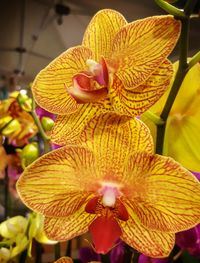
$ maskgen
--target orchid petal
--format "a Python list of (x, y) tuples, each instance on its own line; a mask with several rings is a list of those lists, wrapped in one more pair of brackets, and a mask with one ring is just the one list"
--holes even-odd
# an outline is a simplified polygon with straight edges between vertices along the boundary
[(92, 150), (95, 154), (99, 169), (106, 174), (111, 177), (111, 171), (115, 172), (116, 177), (118, 173), (122, 178), (123, 174), (124, 164), (131, 152), (137, 151), (141, 151), (145, 150), (150, 153), (153, 153), (153, 144), (152, 139), (150, 133), (148, 129), (141, 121), (137, 119), (133, 119), (127, 116), (121, 116), (114, 113), (107, 113), (97, 116), (93, 117), (90, 122), (86, 125), (80, 137), (80, 142), (85, 145)]
[(110, 109), (111, 107), (108, 100), (107, 100), (103, 103), (96, 103), (92, 105), (90, 104), (81, 105), (79, 109), (74, 113), (69, 115), (63, 116), (58, 116), (55, 122), (55, 124), (51, 132), (51, 138), (52, 142), (53, 142), (60, 145), (64, 145), (74, 143), (77, 141), (79, 141), (79, 137), (81, 133), (84, 129), (87, 122), (91, 120), (94, 116), (98, 115)]
[(111, 103), (116, 112), (120, 114), (125, 114), (131, 116), (135, 116), (139, 115), (145, 111), (153, 105), (163, 94), (169, 85), (170, 83), (170, 79), (173, 74), (173, 68), (171, 63), (167, 59), (146, 81), (145, 83), (132, 90), (125, 88), (121, 80), (115, 75), (114, 77), (112, 86), (110, 87), (110, 91), (109, 96), (111, 100)]
[(26, 168), (18, 181), (17, 186), (18, 191), (21, 198), (26, 205), (35, 211), (43, 214), (46, 216), (56, 216), (63, 217), (72, 214), (79, 209), (82, 204), (85, 203), (90, 193), (92, 185), (91, 181), (95, 180), (95, 175), (98, 176), (98, 174), (95, 170), (94, 157), (91, 151), (87, 150), (86, 148), (74, 147), (62, 147), (43, 156)]
[(121, 228), (123, 233), (122, 234), (121, 239), (125, 242), (132, 247), (133, 247), (140, 252), (143, 253), (148, 256), (157, 258), (158, 257), (167, 257), (171, 251), (174, 245), (175, 241), (175, 234), (171, 233), (158, 232), (149, 230), (142, 226), (136, 215), (133, 212), (131, 208), (128, 208), (129, 212), (129, 220), (125, 222), (124, 221), (120, 221)]
[(55, 263), (73, 263), (73, 260), (69, 257), (63, 257), (54, 262)]
[(58, 57), (53, 61), (44, 69), (38, 74), (33, 84), (32, 89), (34, 97), (36, 101), (41, 107), (50, 112), (57, 114), (65, 114), (73, 112), (78, 108), (76, 101), (68, 94), (67, 89), (72, 86), (72, 79), (74, 75), (78, 72), (83, 71), (87, 69), (86, 60), (92, 58), (92, 53), (90, 49), (82, 46), (77, 46), (69, 49)]
[(102, 56), (105, 57), (109, 56), (112, 48), (112, 45), (115, 34), (125, 25), (127, 24), (126, 20), (125, 19), (121, 14), (114, 10), (107, 9), (99, 11), (94, 17), (93, 17), (86, 30), (83, 39), (82, 45), (87, 47), (91, 49), (95, 55), (95, 60), (98, 61), (100, 60)]
[(87, 213), (84, 211), (84, 207), (83, 205), (80, 209), (73, 214), (67, 217), (61, 217), (57, 218), (53, 217), (45, 217), (44, 226), (44, 230), (48, 238), (55, 240), (62, 241), (68, 240), (72, 239), (72, 238), (87, 232), (89, 224), (93, 221), (96, 216), (97, 215)]
[[(168, 118), (166, 128), (164, 145), (163, 154), (172, 157), (179, 162), (185, 167), (190, 170), (195, 171), (200, 171), (200, 141), (199, 136), (200, 124), (199, 119), (200, 109), (199, 104), (200, 106), (200, 91), (199, 87), (200, 79), (200, 63), (198, 63), (190, 69), (185, 78), (180, 88), (173, 105)], [(170, 87), (157, 103), (153, 105), (150, 109), (150, 111), (158, 115), (160, 115), (168, 97), (171, 87)], [(143, 116), (142, 115), (142, 120), (147, 124), (150, 129), (155, 138), (156, 136), (156, 127), (154, 123)], [(174, 66), (175, 71), (177, 71), (178, 63), (175, 63)]]
[[(143, 225), (149, 229), (154, 230), (168, 232), (177, 232), (185, 230), (194, 226), (200, 221), (200, 185), (197, 179), (192, 174), (171, 158), (158, 155), (150, 155), (146, 153), (138, 153), (131, 156), (130, 157), (126, 173), (127, 179), (127, 183), (133, 186), (126, 190), (126, 197), (130, 200), (128, 204), (136, 214)], [(134, 176), (130, 177), (132, 173)]]
[(113, 43), (113, 57), (110, 61), (110, 65), (114, 67), (117, 75), (125, 87), (132, 89), (144, 83), (166, 59), (173, 49), (179, 37), (180, 29), (180, 21), (175, 20), (172, 16), (154, 16), (133, 22), (123, 27), (115, 37)]

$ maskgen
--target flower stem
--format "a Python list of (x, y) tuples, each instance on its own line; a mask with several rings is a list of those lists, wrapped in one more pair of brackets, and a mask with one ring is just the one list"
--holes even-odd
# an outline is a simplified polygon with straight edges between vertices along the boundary
[(199, 62), (200, 62), (200, 51), (196, 53), (191, 59), (189, 63), (189, 69), (193, 67), (193, 66)]
[(166, 122), (171, 109), (177, 94), (182, 83), (189, 69), (188, 62), (187, 64), (188, 44), (189, 23), (189, 18), (185, 17), (185, 18), (180, 20), (182, 24), (182, 26), (179, 45), (180, 49), (179, 58), (179, 65), (177, 73), (175, 79), (168, 97), (166, 103), (160, 116), (164, 123), (163, 125), (158, 125), (157, 128), (157, 136), (156, 149), (156, 153), (161, 154), (163, 153), (164, 133), (165, 135)]
[(154, 0), (158, 6), (159, 6), (164, 10), (170, 14), (176, 17), (183, 18), (185, 17), (184, 12), (170, 4), (163, 0)]
[(58, 243), (54, 245), (54, 250), (55, 260), (59, 259), (61, 256), (61, 251), (60, 244), (58, 241)]

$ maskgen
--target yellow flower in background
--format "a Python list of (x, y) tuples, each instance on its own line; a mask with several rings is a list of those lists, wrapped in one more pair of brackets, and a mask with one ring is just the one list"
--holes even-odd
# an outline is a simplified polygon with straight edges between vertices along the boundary
[[(198, 63), (190, 69), (185, 78), (181, 86), (173, 105), (168, 118), (166, 127), (163, 154), (169, 156), (173, 157), (176, 161), (180, 162), (183, 166), (192, 171), (200, 172), (200, 132), (199, 134), (200, 126), (199, 118), (200, 114), (200, 63)], [(170, 88), (154, 106), (150, 108), (150, 111), (158, 115), (160, 114), (164, 106), (170, 90)], [(147, 124), (154, 135), (154, 139), (156, 136), (156, 127), (154, 123), (146, 118), (147, 117), (142, 117), (142, 120)], [(178, 67), (178, 63), (175, 63), (174, 67), (176, 71)]]
[(59, 115), (56, 121), (52, 134), (52, 141), (60, 145), (65, 144), (65, 138), (70, 141), (80, 134), (85, 124), (96, 115), (105, 112), (114, 112), (125, 115), (134, 116), (141, 114), (157, 101), (164, 92), (168, 86), (173, 72), (172, 64), (166, 59), (173, 49), (179, 37), (180, 27), (180, 23), (171, 16), (157, 16), (139, 20), (128, 24), (124, 17), (119, 13), (113, 10), (106, 9), (98, 12), (92, 19), (87, 28), (81, 45), (69, 49), (58, 57), (39, 73), (33, 83), (32, 88), (33, 94), (36, 101), (40, 106), (48, 111)]
[(99, 253), (107, 253), (115, 244), (119, 237), (135, 249), (151, 257), (167, 257), (174, 245), (175, 232), (181, 231), (192, 227), (200, 222), (200, 184), (194, 176), (171, 158), (153, 154), (153, 145), (151, 136), (147, 127), (140, 120), (114, 114), (103, 114), (92, 119), (85, 127), (80, 137), (80, 146), (71, 145), (62, 147), (43, 156), (26, 168), (17, 183), (17, 189), (22, 200), (28, 207), (45, 216), (44, 228), (48, 237), (55, 240), (64, 241), (89, 231), (91, 234), (94, 248)]
[(36, 134), (37, 130), (37, 128), (32, 117), (29, 113), (22, 109), (18, 102), (17, 97), (18, 99), (19, 93), (20, 92), (13, 92), (7, 100), (0, 101), (0, 134), (8, 138), (8, 140), (9, 144), (13, 144), (16, 146), (21, 146), (27, 143), (28, 139), (32, 137)]
[[(55, 263), (73, 263), (73, 260), (69, 257), (63, 257), (54, 262)], [(102, 262), (94, 261), (92, 261), (90, 262), (87, 263), (100, 263)]]
[(28, 224), (28, 220), (22, 216), (17, 216), (10, 218), (0, 224), (0, 235), (3, 239), (2, 241), (6, 243), (10, 246), (10, 248), (4, 247), (1, 248), (0, 253), (0, 259), (2, 259), (2, 262), (6, 262), (11, 259), (17, 256), (18, 255), (27, 248), (29, 242), (26, 236), (26, 231)]

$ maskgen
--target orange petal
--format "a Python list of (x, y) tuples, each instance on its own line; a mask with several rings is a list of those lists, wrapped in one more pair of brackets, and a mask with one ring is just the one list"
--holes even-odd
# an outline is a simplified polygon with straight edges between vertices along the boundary
[(122, 230), (122, 234), (121, 239), (129, 245), (145, 255), (155, 258), (167, 257), (173, 248), (175, 240), (175, 235), (172, 233), (167, 233), (152, 231), (147, 229), (142, 226), (137, 217), (133, 214), (132, 210), (129, 208), (129, 220), (125, 222), (124, 221), (120, 221), (121, 228)]
[(106, 100), (101, 104), (102, 103), (89, 104), (81, 105), (79, 109), (74, 113), (69, 115), (62, 116), (58, 116), (55, 122), (55, 124), (52, 130), (51, 135), (51, 140), (55, 143), (60, 145), (64, 145), (74, 143), (77, 141), (80, 142), (79, 137), (81, 133), (84, 129), (87, 122), (91, 120), (93, 117), (109, 110), (111, 107), (108, 100)]
[(180, 29), (180, 21), (175, 20), (172, 16), (156, 16), (144, 19), (131, 23), (126, 26), (124, 26), (116, 36), (113, 43), (113, 56), (110, 62), (112, 66), (112, 63), (116, 68), (116, 73), (119, 78), (123, 83), (126, 88), (134, 88), (144, 83), (166, 59), (173, 49), (179, 37)]
[(43, 214), (47, 216), (56, 216), (63, 217), (71, 214), (78, 210), (82, 204), (84, 204), (91, 193), (91, 188), (97, 174), (95, 170), (94, 157), (91, 151), (87, 150), (86, 148), (72, 147), (64, 147), (46, 154), (26, 168), (17, 183), (17, 188), (21, 198), (26, 205), (35, 211)]
[(167, 59), (148, 79), (145, 83), (132, 90), (125, 88), (121, 80), (115, 75), (113, 83), (110, 88), (109, 97), (111, 99), (111, 103), (116, 112), (120, 114), (125, 114), (131, 116), (135, 116), (139, 115), (145, 111), (153, 105), (163, 94), (169, 85), (170, 83), (170, 79), (173, 74), (173, 66)]
[(131, 152), (137, 151), (141, 151), (145, 150), (152, 154), (153, 150), (153, 144), (152, 140), (151, 135), (148, 129), (141, 121), (137, 119), (133, 119), (127, 116), (121, 116), (114, 113), (106, 113), (98, 116), (94, 116), (88, 123), (85, 127), (80, 137), (80, 143), (87, 146), (89, 148), (95, 153), (96, 160), (100, 171), (103, 175), (109, 177), (106, 179), (116, 181), (120, 181), (123, 176), (124, 167), (128, 157)]
[(113, 40), (115, 36), (115, 35), (123, 26), (127, 24), (127, 23), (124, 17), (118, 12), (113, 10), (106, 9), (100, 11), (93, 17), (86, 30), (83, 39), (82, 45), (87, 47), (91, 49), (95, 55), (95, 59), (96, 61), (100, 61), (101, 57), (109, 57), (112, 47)]
[(129, 205), (136, 214), (143, 225), (148, 228), (154, 230), (170, 232), (179, 232), (191, 228), (200, 222), (200, 184), (196, 178), (192, 174), (171, 158), (158, 155), (150, 155), (146, 153), (138, 153), (130, 157), (128, 167), (126, 173), (127, 181), (134, 191), (135, 192), (127, 191), (126, 196), (130, 199)]
[(69, 240), (75, 237), (87, 232), (88, 231), (88, 227), (92, 221), (93, 221), (96, 216), (96, 215), (86, 213), (84, 210), (84, 207), (81, 207), (80, 209), (73, 214), (67, 217), (58, 218), (50, 217), (45, 217), (44, 226), (44, 230), (48, 238), (55, 240), (62, 241)]
[(55, 263), (73, 263), (73, 260), (69, 257), (63, 257), (54, 262)]
[(44, 69), (38, 74), (33, 84), (32, 89), (34, 97), (37, 103), (43, 108), (50, 112), (57, 114), (65, 114), (73, 112), (78, 108), (76, 101), (68, 94), (67, 89), (72, 86), (72, 79), (74, 75), (78, 73), (87, 69), (86, 60), (92, 58), (92, 54), (91, 50), (85, 47), (81, 46), (77, 46), (69, 49), (58, 57), (53, 61)]

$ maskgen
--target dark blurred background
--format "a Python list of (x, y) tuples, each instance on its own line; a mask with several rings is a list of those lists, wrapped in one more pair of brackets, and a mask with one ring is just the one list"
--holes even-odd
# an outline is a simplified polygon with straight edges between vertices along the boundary
[[(111, 8), (120, 11), (126, 18), (129, 21), (154, 15), (166, 14), (155, 4), (154, 0), (62, 0), (0, 0), (0, 7), (0, 87), (6, 85), (11, 89), (15, 89), (18, 84), (23, 86), (32, 81), (38, 72), (63, 51), (70, 47), (81, 43), (82, 37), (88, 23), (93, 15), (99, 10), (105, 8)], [(200, 49), (200, 18), (194, 18), (191, 22), (189, 55), (191, 56)], [(200, 0), (199, 0), (194, 12), (198, 13), (200, 8)], [(181, 7), (187, 0), (180, 0), (176, 4)], [(172, 60), (177, 59), (177, 52), (172, 55)]]

